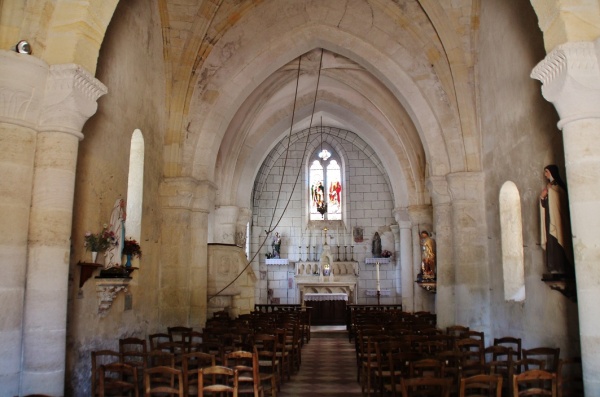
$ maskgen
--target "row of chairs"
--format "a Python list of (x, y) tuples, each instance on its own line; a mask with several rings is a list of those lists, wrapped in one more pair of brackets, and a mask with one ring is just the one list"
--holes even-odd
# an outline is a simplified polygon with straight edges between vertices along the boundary
[[(512, 337), (496, 338), (493, 345), (484, 348), (485, 340), (483, 332), (474, 331), (460, 325), (449, 327), (444, 331), (433, 327), (431, 323), (416, 320), (412, 315), (391, 316), (387, 313), (383, 319), (369, 313), (362, 318), (356, 318), (355, 325), (356, 329), (357, 375), (364, 393), (369, 396), (371, 392), (378, 394), (400, 395), (402, 378), (418, 376), (409, 364), (415, 362), (428, 360), (443, 364), (444, 370), (437, 377), (449, 376), (452, 380), (451, 387), (454, 394), (458, 393), (461, 379), (476, 375), (497, 375), (503, 378), (505, 396), (513, 394), (512, 386), (513, 376), (534, 369), (553, 373), (556, 377), (560, 396), (583, 396), (583, 384), (581, 374), (581, 362), (579, 358), (560, 360), (560, 349), (545, 347), (530, 349), (522, 349), (520, 339)], [(401, 373), (394, 382), (393, 375)]]

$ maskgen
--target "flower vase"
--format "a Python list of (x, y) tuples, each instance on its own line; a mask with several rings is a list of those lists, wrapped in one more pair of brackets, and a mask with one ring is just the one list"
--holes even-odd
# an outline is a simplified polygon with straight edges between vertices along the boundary
[(127, 258), (126, 261), (125, 267), (129, 268), (130, 267), (132, 266), (131, 260), (132, 256), (133, 255), (127, 254), (126, 257)]
[(98, 252), (97, 251), (93, 251), (91, 252), (92, 254), (92, 263), (96, 263), (97, 256)]

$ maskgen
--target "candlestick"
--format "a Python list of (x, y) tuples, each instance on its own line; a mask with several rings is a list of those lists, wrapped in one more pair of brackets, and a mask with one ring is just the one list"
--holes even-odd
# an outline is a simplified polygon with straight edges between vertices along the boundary
[(344, 249), (344, 261), (347, 261), (347, 255), (346, 250), (347, 246), (345, 244)]
[(337, 248), (337, 261), (338, 261), (342, 260), (340, 258), (340, 246), (338, 243)]
[(380, 271), (379, 267), (380, 265), (378, 261), (376, 263), (376, 271), (377, 287), (377, 291), (380, 292)]
[(317, 246), (313, 245), (313, 261), (314, 261), (318, 260), (316, 258), (317, 255), (316, 254), (316, 247)]
[(297, 247), (299, 248), (298, 253), (298, 261), (302, 261), (302, 254), (301, 252), (302, 246)]
[(350, 246), (351, 254), (351, 261), (354, 261), (353, 252), (353, 250), (354, 246), (352, 245)]
[(306, 257), (305, 261), (309, 261), (310, 255), (310, 246), (307, 245), (306, 248)]

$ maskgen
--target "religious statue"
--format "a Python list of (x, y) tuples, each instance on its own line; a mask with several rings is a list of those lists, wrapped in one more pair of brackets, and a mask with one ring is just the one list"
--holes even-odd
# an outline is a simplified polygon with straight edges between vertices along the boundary
[(379, 258), (381, 257), (382, 249), (382, 245), (380, 236), (378, 232), (375, 232), (372, 243), (372, 254), (374, 258)]
[(110, 220), (109, 229), (114, 239), (113, 243), (105, 252), (105, 268), (107, 269), (121, 265), (122, 254), (125, 238), (125, 225), (126, 215), (125, 200), (118, 198), (113, 207)]
[(277, 258), (278, 259), (280, 258), (281, 238), (278, 232), (276, 232), (272, 242), (273, 254), (273, 258)]
[(544, 174), (547, 184), (540, 194), (541, 232), (541, 245), (545, 252), (546, 265), (549, 273), (574, 275), (572, 243), (572, 239), (570, 225), (568, 201), (566, 186), (560, 176), (558, 167), (555, 165), (549, 165), (544, 168)]
[(436, 243), (428, 231), (422, 230), (420, 233), (421, 255), (422, 259), (421, 266), (421, 274), (423, 280), (427, 279), (431, 280), (436, 278)]

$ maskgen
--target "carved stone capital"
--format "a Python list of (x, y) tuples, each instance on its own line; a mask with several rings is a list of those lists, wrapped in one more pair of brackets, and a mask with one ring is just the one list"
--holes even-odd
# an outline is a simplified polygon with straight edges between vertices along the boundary
[(530, 76), (542, 82), (542, 94), (546, 99), (554, 104), (561, 119), (558, 124), (559, 129), (563, 128), (565, 124), (578, 120), (592, 118), (600, 118), (600, 74), (600, 38), (594, 42), (569, 42), (558, 46), (541, 61), (533, 70)]
[(401, 223), (410, 222), (410, 218), (407, 207), (397, 207), (399, 208), (395, 208), (392, 212), (394, 216), (396, 222), (400, 225)]
[(0, 50), (0, 122), (15, 124), (33, 129), (37, 126), (43, 103), (45, 88), (49, 67), (45, 62), (33, 56), (20, 54), (13, 51)]
[(408, 213), (411, 221), (413, 225), (430, 225), (432, 222), (432, 206), (428, 205), (419, 205), (413, 206), (408, 207)]
[(448, 188), (448, 182), (444, 176), (431, 176), (426, 180), (426, 185), (429, 191), (434, 206), (438, 205), (442, 205), (449, 204), (451, 200)]
[(199, 181), (190, 177), (181, 177), (177, 178), (167, 178), (163, 180), (160, 186), (159, 191), (161, 202), (164, 208), (179, 209), (185, 209), (203, 212), (209, 212), (213, 210), (214, 206), (216, 191), (216, 186), (211, 181)]
[(63, 65), (51, 65), (49, 71), (42, 111), (38, 125), (40, 131), (57, 131), (71, 133), (81, 138), (84, 136), (80, 133), (84, 124), (97, 110), (97, 99), (108, 92), (106, 86), (96, 79), (81, 66), (73, 64), (65, 64)]

